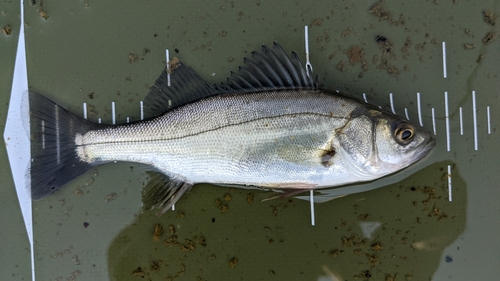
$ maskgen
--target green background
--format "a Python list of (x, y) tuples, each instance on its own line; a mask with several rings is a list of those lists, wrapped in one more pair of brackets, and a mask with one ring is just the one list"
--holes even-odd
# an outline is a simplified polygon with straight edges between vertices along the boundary
[[(34, 5), (25, 1), (25, 31), (30, 89), (41, 93), (79, 114), (82, 102), (87, 102), (92, 111), (88, 119), (110, 122), (111, 101), (117, 101), (117, 122), (139, 119), (139, 104), (164, 67), (167, 48), (211, 83), (223, 81), (251, 51), (276, 40), (287, 50), (303, 54), (304, 26), (309, 25), (311, 62), (324, 87), (348, 92), (358, 97), (365, 91), (371, 103), (388, 106), (388, 93), (393, 93), (397, 113), (407, 106), (412, 120), (416, 119), (416, 92), (421, 92), (424, 126), (431, 129), (430, 108), (436, 109), (437, 146), (432, 155), (403, 173), (376, 183), (385, 187), (316, 205), (316, 226), (310, 226), (309, 201), (284, 199), (262, 202), (269, 194), (259, 191), (200, 185), (176, 204), (176, 211), (158, 217), (152, 212), (141, 213), (140, 188), (145, 179), (144, 174), (129, 163), (109, 164), (87, 173), (52, 196), (33, 204), (37, 280), (145, 280), (213, 280), (319, 280), (332, 272), (346, 280), (444, 280), (495, 280), (500, 274), (500, 222), (497, 131), (500, 52), (500, 39), (483, 45), (483, 37), (489, 32), (499, 33), (500, 20), (494, 26), (483, 21), (483, 11), (488, 10), (500, 16), (498, 1), (384, 1), (376, 14), (370, 12), (376, 1), (94, 1), (37, 1)], [(31, 280), (29, 246), (5, 151), (0, 151), (1, 166), (0, 215), (0, 280)], [(0, 107), (0, 127), (4, 129), (19, 29), (19, 2), (6, 0), (0, 4), (0, 25), (12, 25), (12, 35), (0, 34)], [(446, 152), (443, 91), (448, 91), (450, 99), (451, 151)], [(479, 151), (474, 151), (471, 90), (477, 91)], [(453, 202), (448, 201), (446, 165), (453, 165)], [(448, 78), (443, 79), (441, 41), (447, 41)], [(350, 64), (353, 47), (363, 48), (364, 70), (361, 62)], [(460, 135), (458, 109), (461, 105), (464, 111), (464, 136)], [(487, 134), (486, 108), (491, 107), (492, 134)], [(164, 227), (156, 242), (153, 238), (156, 225)], [(375, 229), (370, 238), (363, 237), (363, 229)], [(374, 39), (378, 36), (388, 38), (384, 47)], [(226, 213), (216, 206), (217, 199), (228, 207)], [(254, 203), (248, 203), (247, 195), (254, 194)], [(476, 45), (473, 49), (463, 48), (466, 43)], [(105, 200), (112, 193), (117, 194), (114, 200)], [(175, 238), (169, 231), (170, 224), (175, 230)], [(47, 20), (40, 15), (40, 10), (46, 12)], [(397, 73), (389, 73), (388, 69), (398, 69)]]

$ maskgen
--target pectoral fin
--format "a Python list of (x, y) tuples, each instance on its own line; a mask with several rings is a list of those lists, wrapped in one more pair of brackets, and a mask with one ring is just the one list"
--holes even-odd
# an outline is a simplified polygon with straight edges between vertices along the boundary
[(143, 187), (142, 194), (143, 210), (149, 210), (153, 208), (158, 208), (162, 210), (157, 215), (162, 215), (178, 201), (183, 194), (191, 189), (192, 184), (177, 180), (158, 172), (152, 171), (148, 171), (149, 180), (144, 188)]

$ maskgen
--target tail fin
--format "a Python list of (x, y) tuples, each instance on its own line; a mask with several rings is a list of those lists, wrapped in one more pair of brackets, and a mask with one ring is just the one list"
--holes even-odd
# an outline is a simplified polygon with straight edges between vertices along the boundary
[(72, 113), (41, 95), (30, 91), (29, 96), (29, 118), (31, 149), (31, 164), (27, 176), (30, 181), (31, 194), (32, 200), (37, 200), (42, 199), (52, 194), (70, 181), (91, 169), (96, 164), (81, 161), (76, 151), (75, 136), (78, 133), (83, 134), (92, 129), (98, 128), (101, 125), (93, 123)]

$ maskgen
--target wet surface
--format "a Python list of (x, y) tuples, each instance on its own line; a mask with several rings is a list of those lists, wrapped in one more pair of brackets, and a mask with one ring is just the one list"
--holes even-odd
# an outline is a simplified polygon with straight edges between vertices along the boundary
[[(377, 182), (359, 187), (360, 191), (383, 187), (316, 205), (316, 226), (310, 226), (309, 202), (297, 199), (279, 199), (260, 203), (270, 195), (259, 191), (200, 185), (176, 204), (176, 211), (158, 217), (152, 212), (141, 213), (140, 189), (145, 179), (145, 173), (128, 163), (109, 164), (87, 173), (52, 196), (33, 204), (37, 279), (47, 280), (158, 280), (269, 279), (273, 278), (315, 280), (332, 272), (347, 280), (418, 280), (436, 279), (472, 280), (479, 271), (485, 279), (493, 279), (500, 274), (496, 261), (500, 245), (492, 233), (500, 233), (498, 171), (495, 136), (498, 113), (499, 40), (493, 35), (499, 33), (498, 20), (492, 25), (493, 17), (500, 14), (497, 2), (434, 1), (418, 3), (400, 3), (396, 1), (362, 3), (338, 2), (296, 2), (286, 5), (263, 1), (237, 3), (230, 1), (213, 2), (173, 3), (166, 7), (162, 0), (148, 3), (94, 2), (25, 2), (27, 60), (30, 87), (62, 104), (74, 112), (81, 112), (81, 102), (88, 102), (90, 119), (111, 122), (111, 101), (117, 102), (117, 122), (140, 119), (138, 105), (165, 65), (165, 47), (210, 82), (224, 81), (250, 51), (276, 40), (287, 50), (303, 51), (303, 25), (310, 25), (311, 62), (324, 88), (342, 90), (361, 98), (363, 93), (376, 105), (389, 106), (388, 93), (393, 93), (395, 110), (402, 115), (407, 107), (410, 119), (417, 120), (416, 92), (421, 92), (424, 128), (432, 129), (431, 108), (436, 112), (437, 145), (432, 155), (408, 170)], [(12, 226), (7, 245), (2, 244), (1, 261), (7, 261), (7, 270), (0, 271), (0, 280), (16, 277), (28, 279), (29, 257), (27, 241), (6, 157), (2, 151), (2, 179), (6, 179), (2, 193), (2, 223)], [(449, 92), (451, 151), (447, 153), (443, 91)], [(471, 90), (477, 92), (478, 150), (474, 150)], [(0, 41), (16, 40), (16, 22), (2, 14), (0, 26), (11, 25), (12, 35), (0, 34)], [(441, 41), (447, 41), (448, 79), (443, 79)], [(447, 165), (452, 166), (453, 202), (448, 201)], [(6, 112), (9, 90), (2, 84), (2, 112)], [(487, 133), (486, 105), (491, 105), (491, 134)], [(459, 107), (463, 108), (464, 135), (460, 134)], [(6, 15), (17, 15), (16, 6), (5, 7)], [(12, 64), (15, 43), (5, 53)], [(335, 191), (325, 191), (321, 196), (334, 197)]]

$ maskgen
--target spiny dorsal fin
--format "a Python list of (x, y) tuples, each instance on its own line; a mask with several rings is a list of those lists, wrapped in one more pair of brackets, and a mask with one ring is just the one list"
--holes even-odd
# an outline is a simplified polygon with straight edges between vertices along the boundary
[(274, 41), (272, 49), (264, 45), (260, 53), (256, 51), (252, 52), (252, 58), (244, 58), (244, 65), (239, 67), (239, 73), (231, 72), (231, 77), (227, 79), (227, 82), (215, 87), (218, 93), (251, 92), (270, 90), (299, 89), (309, 89), (318, 87), (317, 78), (314, 80), (311, 73), (308, 75), (297, 54), (292, 51), (292, 58), (289, 57), (278, 43)]
[[(317, 79), (312, 79), (312, 73), (308, 74), (296, 53), (292, 51), (292, 57), (289, 57), (278, 43), (274, 42), (272, 48), (263, 45), (261, 52), (254, 51), (251, 58), (244, 58), (244, 65), (239, 67), (239, 72), (232, 72), (226, 82), (212, 87), (193, 70), (181, 62), (176, 62), (174, 70), (164, 70), (151, 89), (145, 100), (145, 104), (148, 111), (147, 116), (157, 116), (173, 108), (218, 94), (233, 93), (245, 93), (272, 90), (301, 89), (310, 89), (318, 87)], [(170, 71), (170, 86), (168, 86), (168, 75)]]
[[(150, 90), (144, 101), (147, 110), (146, 115), (148, 117), (156, 116), (162, 114), (171, 109), (194, 101), (214, 95), (217, 93), (215, 89), (197, 74), (194, 70), (180, 62), (175, 65), (176, 68), (172, 71), (165, 68), (162, 73), (156, 81), (154, 86)], [(168, 87), (168, 75), (170, 71), (170, 85)]]

